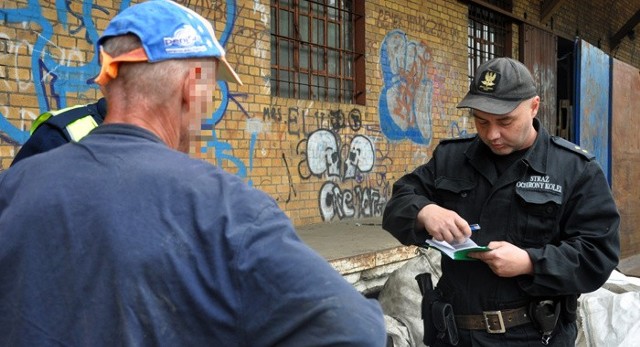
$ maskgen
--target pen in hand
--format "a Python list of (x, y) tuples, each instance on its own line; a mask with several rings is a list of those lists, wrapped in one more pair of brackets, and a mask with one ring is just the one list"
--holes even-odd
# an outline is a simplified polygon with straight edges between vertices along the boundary
[(478, 225), (480, 224), (471, 224), (470, 227), (471, 231), (476, 231), (481, 229), (482, 228)]

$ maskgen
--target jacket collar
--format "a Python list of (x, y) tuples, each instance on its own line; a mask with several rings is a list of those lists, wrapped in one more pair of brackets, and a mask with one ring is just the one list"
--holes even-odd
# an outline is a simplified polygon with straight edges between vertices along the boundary
[[(533, 118), (533, 125), (537, 132), (537, 136), (532, 146), (527, 150), (522, 159), (535, 171), (544, 174), (547, 170), (549, 143), (550, 135), (537, 118)], [(477, 135), (476, 138), (465, 152), (468, 159), (475, 168), (481, 172), (487, 174), (494, 171), (493, 166), (489, 158), (490, 153), (488, 148)], [(490, 179), (494, 177), (486, 177)], [(495, 174), (489, 176), (494, 176)]]
[(538, 134), (533, 144), (525, 154), (523, 160), (534, 170), (542, 174), (547, 172), (549, 144), (550, 135), (537, 118), (533, 118), (533, 123), (535, 130), (536, 128)]

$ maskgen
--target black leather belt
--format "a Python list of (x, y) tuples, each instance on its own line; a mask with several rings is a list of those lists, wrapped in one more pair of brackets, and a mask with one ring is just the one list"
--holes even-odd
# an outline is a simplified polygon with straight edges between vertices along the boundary
[(531, 322), (528, 311), (528, 307), (520, 307), (520, 308), (497, 311), (485, 311), (480, 315), (456, 315), (455, 318), (457, 327), (461, 329), (476, 330), (485, 330), (489, 333), (505, 333), (506, 329)]

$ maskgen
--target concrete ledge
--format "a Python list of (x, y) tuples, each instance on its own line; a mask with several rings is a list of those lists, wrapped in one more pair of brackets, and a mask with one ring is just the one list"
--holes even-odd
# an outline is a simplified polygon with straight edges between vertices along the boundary
[(322, 223), (298, 227), (297, 231), (302, 240), (326, 259), (348, 281), (365, 294), (373, 293), (381, 289), (389, 275), (407, 261), (417, 255), (417, 249), (413, 246), (404, 246), (381, 227), (381, 218), (370, 218), (366, 219), (354, 219), (330, 223)]
[(404, 261), (412, 258), (417, 255), (416, 251), (416, 247), (399, 246), (394, 248), (372, 251), (365, 254), (355, 255), (337, 259), (330, 259), (329, 261), (337, 271), (344, 275), (371, 269), (385, 265)]

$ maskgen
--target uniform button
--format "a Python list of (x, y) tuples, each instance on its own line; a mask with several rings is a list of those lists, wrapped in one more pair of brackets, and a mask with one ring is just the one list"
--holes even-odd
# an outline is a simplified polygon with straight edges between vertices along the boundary
[(462, 192), (461, 195), (461, 197), (465, 198), (466, 196), (467, 198), (467, 192)]
[(550, 206), (546, 208), (546, 212), (550, 214), (551, 213), (554, 211), (554, 208)]

